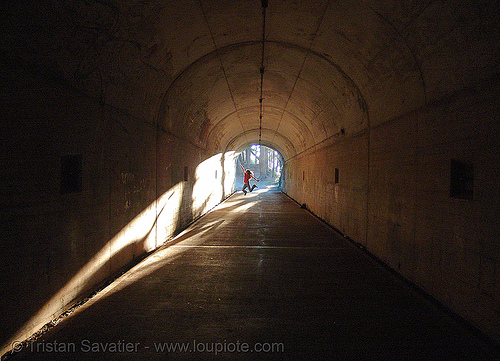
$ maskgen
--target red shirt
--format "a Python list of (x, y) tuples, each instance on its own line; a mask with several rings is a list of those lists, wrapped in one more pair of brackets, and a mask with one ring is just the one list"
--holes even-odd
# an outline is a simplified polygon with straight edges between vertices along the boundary
[(251, 178), (251, 174), (249, 174), (246, 172), (245, 171), (244, 179), (244, 183), (249, 183), (249, 181)]

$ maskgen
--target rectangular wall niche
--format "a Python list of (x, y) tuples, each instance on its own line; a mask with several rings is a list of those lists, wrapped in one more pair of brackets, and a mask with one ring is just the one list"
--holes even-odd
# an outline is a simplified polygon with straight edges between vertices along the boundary
[(473, 199), (473, 188), (474, 174), (473, 165), (455, 159), (451, 159), (450, 174), (450, 197), (460, 199)]
[(337, 168), (335, 168), (334, 182), (335, 184), (339, 183), (339, 169)]
[(66, 155), (61, 158), (60, 169), (60, 193), (65, 194), (81, 192), (82, 190), (82, 154), (78, 154), (76, 155)]

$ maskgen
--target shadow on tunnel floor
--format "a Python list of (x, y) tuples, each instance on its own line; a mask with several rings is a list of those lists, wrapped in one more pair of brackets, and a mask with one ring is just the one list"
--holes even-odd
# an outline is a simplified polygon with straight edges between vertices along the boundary
[(266, 187), (250, 195), (235, 194), (121, 277), (56, 327), (14, 356), (20, 360), (99, 360), (192, 360), (385, 360), (499, 360), (500, 352), (454, 320), (376, 262), (283, 194)]

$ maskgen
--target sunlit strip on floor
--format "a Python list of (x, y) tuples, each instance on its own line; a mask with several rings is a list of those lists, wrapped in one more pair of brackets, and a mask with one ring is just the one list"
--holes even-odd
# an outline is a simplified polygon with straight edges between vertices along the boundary
[(349, 249), (349, 247), (341, 247), (327, 246), (323, 247), (305, 246), (275, 246), (259, 245), (255, 246), (249, 245), (172, 245), (171, 248), (232, 248), (255, 249), (286, 249), (309, 250), (332, 250), (345, 249)]

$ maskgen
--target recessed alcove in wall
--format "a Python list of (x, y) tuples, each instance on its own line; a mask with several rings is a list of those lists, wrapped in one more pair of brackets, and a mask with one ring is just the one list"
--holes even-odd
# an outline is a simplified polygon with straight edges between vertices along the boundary
[(82, 190), (82, 175), (83, 159), (82, 154), (77, 154), (75, 155), (66, 155), (61, 158), (60, 167), (60, 193), (65, 194), (81, 192)]
[(451, 159), (450, 166), (450, 197), (460, 199), (473, 199), (474, 168), (472, 164), (468, 163), (455, 159)]

